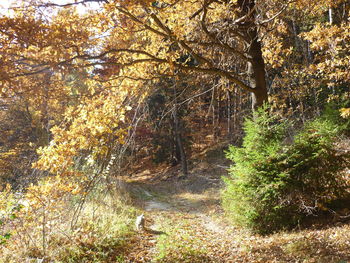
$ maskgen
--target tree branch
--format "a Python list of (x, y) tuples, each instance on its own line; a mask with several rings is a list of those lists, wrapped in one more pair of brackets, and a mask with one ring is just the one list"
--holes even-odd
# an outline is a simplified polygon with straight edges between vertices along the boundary
[(80, 0), (82, 1), (77, 1), (72, 3), (60, 4), (52, 3), (48, 3), (36, 6), (39, 7), (67, 7), (81, 4), (88, 3), (93, 3), (91, 2), (97, 3), (101, 3), (101, 2), (105, 3), (109, 3), (108, 0)]

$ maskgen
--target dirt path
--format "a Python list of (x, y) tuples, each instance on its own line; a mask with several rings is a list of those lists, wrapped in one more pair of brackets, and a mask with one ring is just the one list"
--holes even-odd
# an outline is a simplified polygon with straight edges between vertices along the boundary
[(139, 206), (144, 210), (146, 221), (146, 231), (138, 232), (135, 238), (135, 246), (124, 262), (219, 262), (316, 262), (339, 263), (350, 262), (350, 226), (346, 225), (320, 230), (307, 230), (290, 233), (282, 233), (264, 237), (253, 235), (232, 226), (227, 222), (220, 204), (220, 190), (222, 186), (221, 175), (225, 175), (225, 169), (216, 166), (212, 166), (192, 172), (188, 179), (179, 179), (173, 176), (165, 180), (134, 182), (130, 185), (134, 195), (138, 201)]
[(144, 211), (148, 231), (138, 234), (144, 237), (147, 244), (148, 251), (140, 258), (134, 257), (133, 262), (206, 262), (231, 262), (226, 260), (231, 252), (223, 245), (228, 245), (222, 242), (223, 234), (227, 235), (235, 229), (227, 224), (221, 222), (223, 212), (220, 207), (220, 189), (222, 186), (220, 176), (226, 173), (224, 168), (213, 167), (210, 174), (203, 175), (203, 171), (192, 171), (191, 175), (185, 179), (177, 179), (175, 176), (166, 180), (149, 181), (143, 182), (133, 182), (130, 188), (134, 189), (133, 195), (137, 197), (139, 205)]

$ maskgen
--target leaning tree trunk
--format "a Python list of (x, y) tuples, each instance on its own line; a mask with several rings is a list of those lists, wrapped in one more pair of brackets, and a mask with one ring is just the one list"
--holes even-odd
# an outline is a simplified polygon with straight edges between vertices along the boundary
[(250, 60), (248, 63), (248, 71), (250, 86), (255, 89), (252, 93), (252, 104), (253, 110), (261, 106), (268, 101), (268, 97), (266, 81), (265, 70), (265, 65), (262, 54), (262, 48), (261, 41), (259, 40), (257, 23), (256, 22), (256, 15), (255, 0), (238, 0), (239, 13), (240, 17), (244, 17), (240, 23), (239, 21), (238, 27), (240, 32), (244, 37), (246, 42), (247, 48), (247, 54)]

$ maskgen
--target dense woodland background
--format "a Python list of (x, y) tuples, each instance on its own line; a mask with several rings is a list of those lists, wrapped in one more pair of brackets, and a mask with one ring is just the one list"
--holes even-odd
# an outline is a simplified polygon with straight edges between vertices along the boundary
[[(209, 178), (214, 174), (219, 182), (218, 190), (220, 213), (230, 224), (263, 235), (319, 224), (333, 226), (340, 222), (346, 229), (350, 211), (349, 171), (350, 79), (350, 3), (346, 0), (289, 0), (191, 0), (156, 1), (150, 0), (89, 0), (73, 1), (23, 0), (13, 2), (10, 8), (0, 8), (0, 188), (0, 253), (4, 254), (5, 262), (28, 262), (38, 259), (51, 262), (209, 262), (269, 262), (261, 248), (246, 253), (237, 259), (202, 257), (210, 252), (184, 251), (175, 246), (180, 258), (172, 258), (159, 248), (172, 248), (179, 233), (158, 240), (158, 257), (136, 257), (125, 244), (133, 244), (134, 250), (145, 251), (133, 228), (134, 218), (143, 211), (139, 195), (135, 196), (143, 181), (162, 181), (158, 194), (167, 192), (161, 187), (179, 182), (191, 182), (200, 163), (207, 163), (207, 169), (201, 176)], [(315, 259), (300, 252), (306, 247), (318, 246), (314, 240), (287, 248), (290, 257), (283, 258), (276, 251), (274, 262), (298, 262), (304, 258), (308, 262), (345, 262), (350, 259), (348, 247), (345, 237), (339, 237), (339, 251), (333, 258), (326, 258), (327, 252)]]

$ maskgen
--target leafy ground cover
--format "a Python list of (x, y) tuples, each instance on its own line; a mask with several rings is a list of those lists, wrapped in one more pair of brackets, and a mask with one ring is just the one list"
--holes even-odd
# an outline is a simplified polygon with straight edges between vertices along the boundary
[(146, 230), (136, 234), (133, 244), (125, 257), (123, 262), (334, 262), (338, 263), (350, 261), (350, 226), (346, 221), (340, 222), (335, 217), (328, 215), (317, 225), (311, 225), (306, 228), (302, 226), (289, 232), (281, 232), (267, 236), (255, 235), (229, 224), (220, 205), (220, 191), (222, 184), (220, 177), (226, 173), (225, 164), (212, 162), (195, 164), (188, 179), (176, 179), (176, 171), (157, 180), (143, 180), (144, 178), (135, 179), (127, 185), (134, 191), (134, 197), (138, 198), (138, 203), (144, 210), (146, 221)]
[[(30, 246), (22, 246), (23, 241), (14, 236), (8, 241), (18, 245), (1, 250), (0, 262), (36, 262), (41, 258), (45, 262), (121, 262), (126, 263), (157, 262), (189, 262), (193, 263), (210, 262), (311, 262), (343, 263), (350, 261), (350, 225), (347, 217), (348, 211), (343, 211), (345, 215), (341, 218), (328, 214), (323, 218), (318, 220), (318, 225), (313, 224), (311, 218), (308, 226), (300, 226), (288, 232), (281, 232), (266, 236), (252, 234), (242, 228), (233, 226), (229, 223), (221, 205), (220, 192), (223, 187), (222, 176), (226, 175), (227, 161), (218, 153), (223, 153), (222, 149), (205, 154), (192, 161), (190, 175), (186, 178), (178, 178), (180, 173), (175, 166), (163, 173), (134, 176), (118, 185), (123, 187), (112, 195), (101, 191), (93, 194), (81, 214), (80, 227), (73, 233), (53, 233), (48, 236), (45, 258), (39, 241)], [(144, 231), (135, 231), (134, 226), (135, 218), (143, 212), (146, 220)], [(121, 200), (124, 191), (131, 197), (128, 205)], [(28, 234), (32, 239), (39, 230), (34, 230)], [(131, 201), (136, 208), (130, 206)]]

